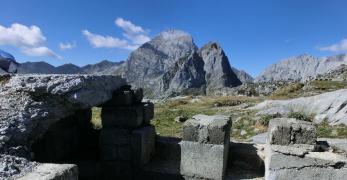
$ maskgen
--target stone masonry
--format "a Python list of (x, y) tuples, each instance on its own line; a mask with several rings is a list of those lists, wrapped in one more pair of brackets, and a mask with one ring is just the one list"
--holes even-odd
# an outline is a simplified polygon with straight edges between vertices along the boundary
[(268, 137), (265, 150), (265, 179), (270, 180), (283, 180), (287, 179), (298, 180), (307, 180), (311, 179), (320, 180), (326, 180), (345, 179), (347, 175), (347, 158), (341, 154), (334, 153), (333, 151), (324, 146), (325, 142), (317, 142), (316, 128), (313, 123), (289, 118), (278, 118), (270, 121), (268, 133)]
[(102, 107), (102, 111), (101, 115), (103, 128), (102, 128), (100, 136), (101, 159), (102, 179), (133, 179), (136, 174), (145, 164), (149, 162), (154, 153), (155, 143), (155, 127), (149, 124), (150, 120), (153, 118), (154, 110), (154, 105), (149, 102), (142, 102), (143, 94), (143, 89), (131, 90), (130, 86), (126, 86), (114, 93), (113, 99), (105, 103)]
[(183, 129), (183, 138), (181, 144), (181, 154), (180, 171), (184, 178), (189, 179), (224, 179), (224, 177), (228, 156), (231, 122), (231, 118), (226, 116), (219, 115), (213, 116), (197, 115), (185, 122)]

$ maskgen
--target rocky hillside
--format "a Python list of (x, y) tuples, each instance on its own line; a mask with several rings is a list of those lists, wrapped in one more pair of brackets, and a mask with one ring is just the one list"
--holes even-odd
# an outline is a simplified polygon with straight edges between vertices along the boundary
[(297, 98), (288, 100), (267, 100), (261, 103), (254, 107), (254, 109), (260, 110), (259, 115), (270, 115), (281, 114), (283, 117), (291, 113), (298, 113), (302, 114), (306, 116), (314, 116), (314, 121), (317, 123), (327, 120), (330, 124), (343, 124), (347, 125), (347, 89), (336, 90), (338, 91), (329, 92), (325, 93), (314, 96)]
[(337, 68), (343, 64), (347, 64), (347, 55), (343, 54), (334, 56), (317, 58), (310, 55), (305, 54), (294, 57), (291, 57), (272, 65), (264, 70), (255, 80), (255, 82), (260, 82), (283, 81), (299, 81), (304, 82), (316, 78), (320, 74), (324, 74), (332, 70)]

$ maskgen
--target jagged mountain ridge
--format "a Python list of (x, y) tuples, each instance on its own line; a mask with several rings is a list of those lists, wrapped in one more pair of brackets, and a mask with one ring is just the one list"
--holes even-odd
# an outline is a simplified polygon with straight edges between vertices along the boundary
[(255, 80), (255, 82), (261, 82), (284, 81), (292, 81), (303, 82), (317, 77), (317, 75), (324, 74), (330, 71), (339, 67), (340, 65), (345, 64), (347, 65), (347, 54), (342, 54), (333, 56), (325, 57), (318, 58), (307, 54), (303, 54), (295, 57), (291, 57), (274, 64), (264, 70)]
[(178, 30), (169, 30), (161, 33), (150, 41), (144, 44), (131, 53), (124, 66), (125, 68), (124, 77), (126, 77), (130, 84), (140, 87), (144, 87), (148, 94), (156, 97), (161, 96), (169, 96), (178, 92), (190, 92), (190, 89), (199, 89), (203, 92), (209, 93), (225, 87), (235, 87), (242, 84), (236, 75), (232, 70), (229, 61), (220, 45), (215, 42), (211, 42), (199, 49), (195, 44), (192, 37), (188, 33)]
[[(132, 85), (136, 87), (143, 87), (147, 91), (147, 95), (154, 97), (177, 95), (181, 92), (199, 92), (202, 94), (208, 93), (226, 87), (234, 87), (243, 84), (239, 78), (241, 71), (231, 68), (229, 61), (223, 50), (219, 44), (215, 42), (210, 42), (201, 48), (198, 48), (190, 34), (179, 30), (168, 30), (162, 32), (150, 41), (144, 44), (130, 54), (126, 61), (118, 62), (102, 61), (98, 63), (81, 67), (71, 64), (66, 64), (56, 67), (44, 62), (31, 62), (23, 63), (18, 73), (44, 73), (48, 74), (52, 73), (63, 74), (79, 74), (83, 73), (92, 74), (107, 74), (120, 75), (125, 78)], [(241, 75), (245, 76), (245, 72)]]

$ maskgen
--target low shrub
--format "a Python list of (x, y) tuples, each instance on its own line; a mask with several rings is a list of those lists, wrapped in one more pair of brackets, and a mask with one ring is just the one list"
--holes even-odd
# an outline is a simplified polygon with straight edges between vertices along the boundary
[(281, 114), (277, 113), (276, 114), (272, 114), (261, 116), (261, 118), (257, 120), (257, 124), (260, 125), (267, 127), (269, 123), (270, 120), (276, 118), (280, 118), (281, 116)]
[(299, 112), (291, 111), (288, 115), (289, 118), (293, 118), (304, 121), (312, 122), (314, 118), (314, 115), (313, 114), (309, 115), (303, 112)]

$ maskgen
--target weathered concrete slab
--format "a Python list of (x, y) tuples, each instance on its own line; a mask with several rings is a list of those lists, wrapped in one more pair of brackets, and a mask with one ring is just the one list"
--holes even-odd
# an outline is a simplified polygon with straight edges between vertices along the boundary
[(126, 180), (131, 180), (134, 174), (133, 174), (131, 161), (103, 161), (101, 164), (102, 174), (100, 179), (113, 180), (113, 179)]
[(304, 153), (288, 153), (288, 150), (284, 150), (289, 146), (283, 146), (283, 148), (271, 147), (274, 145), (267, 145), (270, 146), (266, 148), (266, 154), (265, 165), (266, 167), (265, 178), (269, 180), (283, 180), (287, 179), (302, 180), (308, 180), (313, 179), (322, 180), (331, 179), (329, 180), (338, 179), (344, 179), (347, 175), (347, 158), (343, 156), (330, 152), (311, 152), (303, 147), (302, 151), (307, 151)]
[(203, 115), (196, 115), (191, 118), (185, 122), (183, 128), (183, 138), (181, 138), (185, 141), (190, 141), (211, 144), (224, 144), (229, 142), (231, 123), (232, 125), (231, 118), (231, 117), (220, 115), (211, 116)]
[(181, 141), (181, 162), (180, 171), (182, 175), (187, 176), (188, 179), (192, 177), (196, 178), (209, 179), (217, 179), (215, 180), (223, 179), (224, 177), (227, 162), (228, 150), (228, 146), (223, 145), (209, 144), (204, 144), (197, 142)]
[(78, 168), (76, 165), (72, 164), (54, 164), (44, 163), (46, 164), (41, 164), (35, 167), (32, 171), (17, 179), (20, 180), (78, 180)]
[(347, 154), (347, 139), (341, 139), (325, 138), (318, 138), (317, 141), (326, 141), (331, 148), (335, 150), (333, 151), (337, 151), (343, 154)]
[(132, 159), (131, 140), (131, 130), (125, 129), (104, 129), (101, 131), (100, 138), (100, 150), (101, 160), (105, 161), (120, 160), (130, 161)]
[(155, 137), (156, 135), (154, 126), (148, 125), (133, 131), (131, 137), (131, 144), (133, 156), (133, 162), (135, 167), (141, 167), (150, 161), (150, 160), (154, 154), (155, 150)]
[(157, 158), (164, 160), (175, 160), (180, 161), (181, 159), (181, 148), (179, 142), (180, 144), (181, 140), (180, 138), (171, 137), (167, 137), (157, 136), (156, 139), (155, 154)]
[(268, 130), (269, 138), (269, 140), (268, 138), (270, 144), (284, 145), (295, 144), (315, 144), (317, 136), (316, 129), (316, 128), (314, 124), (310, 122), (297, 120), (292, 118), (277, 118), (270, 121)]
[(103, 107), (102, 109), (101, 116), (103, 128), (112, 128), (116, 127), (133, 128), (139, 127), (142, 125), (143, 121), (143, 108), (142, 104), (138, 104), (136, 105), (131, 106), (111, 107)]

